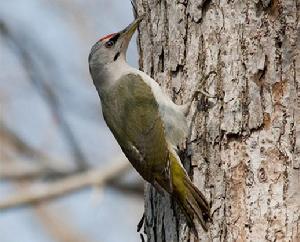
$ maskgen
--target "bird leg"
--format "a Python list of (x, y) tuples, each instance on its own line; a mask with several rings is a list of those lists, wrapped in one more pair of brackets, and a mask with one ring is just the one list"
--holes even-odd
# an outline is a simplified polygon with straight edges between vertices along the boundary
[(200, 94), (201, 94), (209, 98), (216, 98), (216, 96), (210, 94), (203, 89), (204, 84), (210, 76), (212, 74), (218, 74), (214, 71), (210, 71), (209, 73), (200, 80), (197, 90), (196, 90), (188, 101), (188, 102), (182, 105), (181, 104), (181, 108), (185, 116), (186, 116), (189, 114), (191, 106), (192, 106), (193, 101), (197, 99), (199, 95)]

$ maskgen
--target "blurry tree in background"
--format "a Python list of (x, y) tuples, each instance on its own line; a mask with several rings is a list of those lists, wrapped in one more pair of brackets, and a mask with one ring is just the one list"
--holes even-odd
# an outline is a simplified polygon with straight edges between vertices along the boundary
[[(206, 84), (206, 89), (218, 98), (209, 100), (215, 104), (212, 108), (205, 109), (206, 100), (199, 101), (200, 110), (194, 107), (194, 112), (190, 117), (190, 136), (182, 155), (186, 166), (197, 185), (211, 202), (211, 212), (213, 220), (208, 233), (204, 233), (199, 226), (200, 241), (300, 241), (300, 117), (300, 36), (299, 16), (300, 6), (298, 0), (274, 1), (253, 0), (249, 1), (181, 1), (168, 0), (162, 1), (136, 0), (138, 13), (147, 13), (148, 19), (141, 24), (139, 39), (140, 63), (141, 68), (161, 84), (177, 103), (184, 103), (194, 91), (202, 77), (211, 71), (216, 71), (217, 75), (210, 78)], [(160, 241), (195, 241), (185, 223), (180, 211), (167, 194), (162, 195), (149, 186), (146, 195), (145, 231), (149, 242)]]
[[(139, 241), (139, 236), (136, 232), (136, 225), (142, 214), (143, 194), (143, 185), (134, 172), (129, 171), (130, 167), (103, 121), (98, 97), (89, 75), (87, 59), (91, 46), (103, 35), (120, 30), (133, 20), (130, 1), (116, 0), (78, 0), (74, 1), (62, 0), (10, 0), (0, 2), (0, 103), (1, 107), (0, 128), (0, 242), (46, 242), (50, 241), (69, 242), (99, 241), (112, 242), (126, 241), (130, 242)], [(135, 47), (131, 45), (129, 60), (134, 66), (137, 58)], [(67, 196), (48, 202), (49, 200), (63, 195)], [(92, 191), (81, 189), (93, 187)]]

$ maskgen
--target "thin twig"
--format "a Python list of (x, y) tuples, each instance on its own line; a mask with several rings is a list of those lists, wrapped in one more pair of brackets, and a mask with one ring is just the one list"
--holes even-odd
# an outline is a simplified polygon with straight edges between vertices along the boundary
[[(92, 241), (88, 240), (68, 217), (68, 211), (66, 211), (66, 208), (58, 209), (48, 205), (47, 203), (43, 203), (33, 208), (33, 212), (43, 227), (43, 228), (51, 237), (54, 241), (65, 242), (81, 242)], [(30, 185), (25, 181), (17, 181), (12, 184), (18, 192), (26, 191)]]
[(29, 190), (28, 191), (13, 195), (6, 199), (0, 200), (0, 210), (2, 210), (14, 208), (31, 205), (39, 203), (63, 196), (68, 194), (91, 186), (100, 186), (104, 184), (117, 176), (118, 176), (130, 168), (129, 162), (121, 161), (118, 159), (120, 161), (112, 161), (110, 166), (103, 168), (101, 167), (97, 169), (91, 171), (87, 171), (79, 174), (68, 177), (52, 183), (44, 184)]
[[(28, 144), (19, 136), (11, 129), (1, 120), (0, 121), (0, 132), (1, 142), (5, 142), (4, 141), (13, 147), (19, 152), (23, 155), (27, 156), (28, 157), (33, 157), (42, 161), (48, 160), (47, 159), (47, 155), (31, 146)], [(1, 145), (1, 149), (4, 149), (3, 145)]]
[(80, 230), (73, 224), (71, 220), (66, 218), (64, 211), (57, 211), (57, 210), (44, 205), (40, 205), (35, 207), (34, 211), (44, 228), (47, 232), (55, 241), (66, 242), (83, 242), (90, 241), (92, 240), (86, 238)]
[(57, 160), (50, 157), (42, 151), (28, 144), (24, 140), (2, 121), (0, 119), (0, 133), (1, 141), (0, 152), (4, 152), (4, 147), (2, 143), (5, 142), (7, 146), (13, 146), (14, 152), (18, 152), (23, 155), (31, 159), (39, 162), (31, 162), (27, 164), (19, 162), (18, 163), (2, 160), (0, 164), (1, 165), (0, 174), (0, 180), (9, 179), (21, 179), (44, 178), (44, 177), (51, 178), (57, 178), (77, 173), (81, 170), (75, 168), (71, 168), (65, 167), (66, 162), (62, 160)]
[(20, 164), (16, 165), (11, 165), (7, 166), (7, 165), (3, 166), (0, 171), (0, 181), (10, 181), (27, 180), (32, 181), (35, 179), (59, 179), (74, 175), (75, 174), (79, 174), (80, 172), (76, 169), (71, 170), (66, 170), (50, 169), (46, 167), (39, 166), (33, 167), (35, 166), (18, 165)]
[[(70, 147), (74, 157), (74, 160), (78, 166), (78, 170), (82, 171), (88, 169), (89, 164), (75, 135), (65, 116), (64, 112), (62, 111), (60, 103), (52, 84), (47, 81), (48, 77), (44, 75), (44, 73), (40, 71), (40, 69), (35, 60), (33, 55), (36, 54), (40, 55), (39, 58), (39, 62), (46, 61), (45, 59), (49, 56), (43, 49), (36, 45), (34, 49), (36, 52), (29, 51), (27, 47), (24, 43), (20, 42), (24, 38), (20, 38), (20, 36), (15, 36), (15, 34), (11, 32), (9, 28), (4, 21), (0, 20), (0, 32), (4, 38), (8, 41), (10, 45), (19, 57), (20, 60), (24, 67), (29, 78), (34, 85), (38, 93), (45, 101), (49, 108), (49, 110), (54, 118), (57, 120), (58, 126), (66, 139)], [(47, 65), (50, 66), (55, 66), (53, 65)]]
[(46, 176), (47, 172), (47, 169), (41, 166), (37, 166), (25, 165), (23, 163), (11, 164), (2, 164), (2, 162), (1, 161), (0, 177), (0, 181), (3, 180), (13, 180), (15, 181), (20, 180), (24, 180), (33, 179), (38, 177), (42, 177)]

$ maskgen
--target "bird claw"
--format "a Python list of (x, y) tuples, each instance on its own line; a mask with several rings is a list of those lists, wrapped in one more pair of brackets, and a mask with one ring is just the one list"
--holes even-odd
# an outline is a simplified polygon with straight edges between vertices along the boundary
[(196, 98), (199, 94), (200, 93), (207, 97), (212, 98), (216, 98), (216, 96), (212, 95), (205, 91), (202, 87), (207, 80), (212, 74), (216, 75), (218, 74), (214, 71), (210, 71), (207, 75), (202, 78), (199, 83), (198, 90), (194, 93), (193, 97)]
[(210, 98), (217, 98), (217, 96), (213, 95), (212, 95), (204, 90), (202, 87), (204, 83), (210, 76), (210, 75), (215, 74), (215, 75), (218, 74), (214, 71), (210, 71), (207, 75), (202, 78), (199, 83), (199, 87), (198, 90), (195, 91), (191, 98), (186, 104), (182, 105), (181, 104), (181, 109), (186, 117), (189, 114), (190, 110), (191, 107), (194, 100), (197, 99), (200, 93), (204, 96)]
[(197, 108), (197, 110), (200, 112), (208, 111), (210, 109), (216, 104), (212, 102), (207, 100), (201, 99), (198, 101)]
[(218, 97), (209, 93), (203, 89), (198, 89), (200, 90), (195, 91), (193, 96), (193, 100), (197, 98), (198, 97), (200, 93), (204, 96), (208, 98), (216, 98)]

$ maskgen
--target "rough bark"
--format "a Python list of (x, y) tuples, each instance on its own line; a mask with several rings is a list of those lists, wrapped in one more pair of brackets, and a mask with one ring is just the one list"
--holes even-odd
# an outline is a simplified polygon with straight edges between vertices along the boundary
[[(141, 24), (139, 37), (140, 67), (154, 78), (172, 97), (176, 103), (184, 103), (192, 94), (202, 76), (213, 70), (217, 71), (217, 76), (212, 76), (206, 84), (207, 90), (218, 97), (213, 107), (199, 112), (195, 104), (190, 117), (191, 133), (182, 157), (195, 183), (211, 202), (213, 221), (207, 234), (199, 227), (200, 241), (300, 241), (300, 73), (299, 51), (300, 47), (299, 18), (300, 2), (296, 0), (207, 1), (203, 0), (137, 0), (138, 14), (147, 13), (147, 20)], [(148, 185), (145, 197), (145, 232), (150, 242), (159, 241), (196, 241), (186, 225), (184, 216), (166, 193), (163, 197)]]

